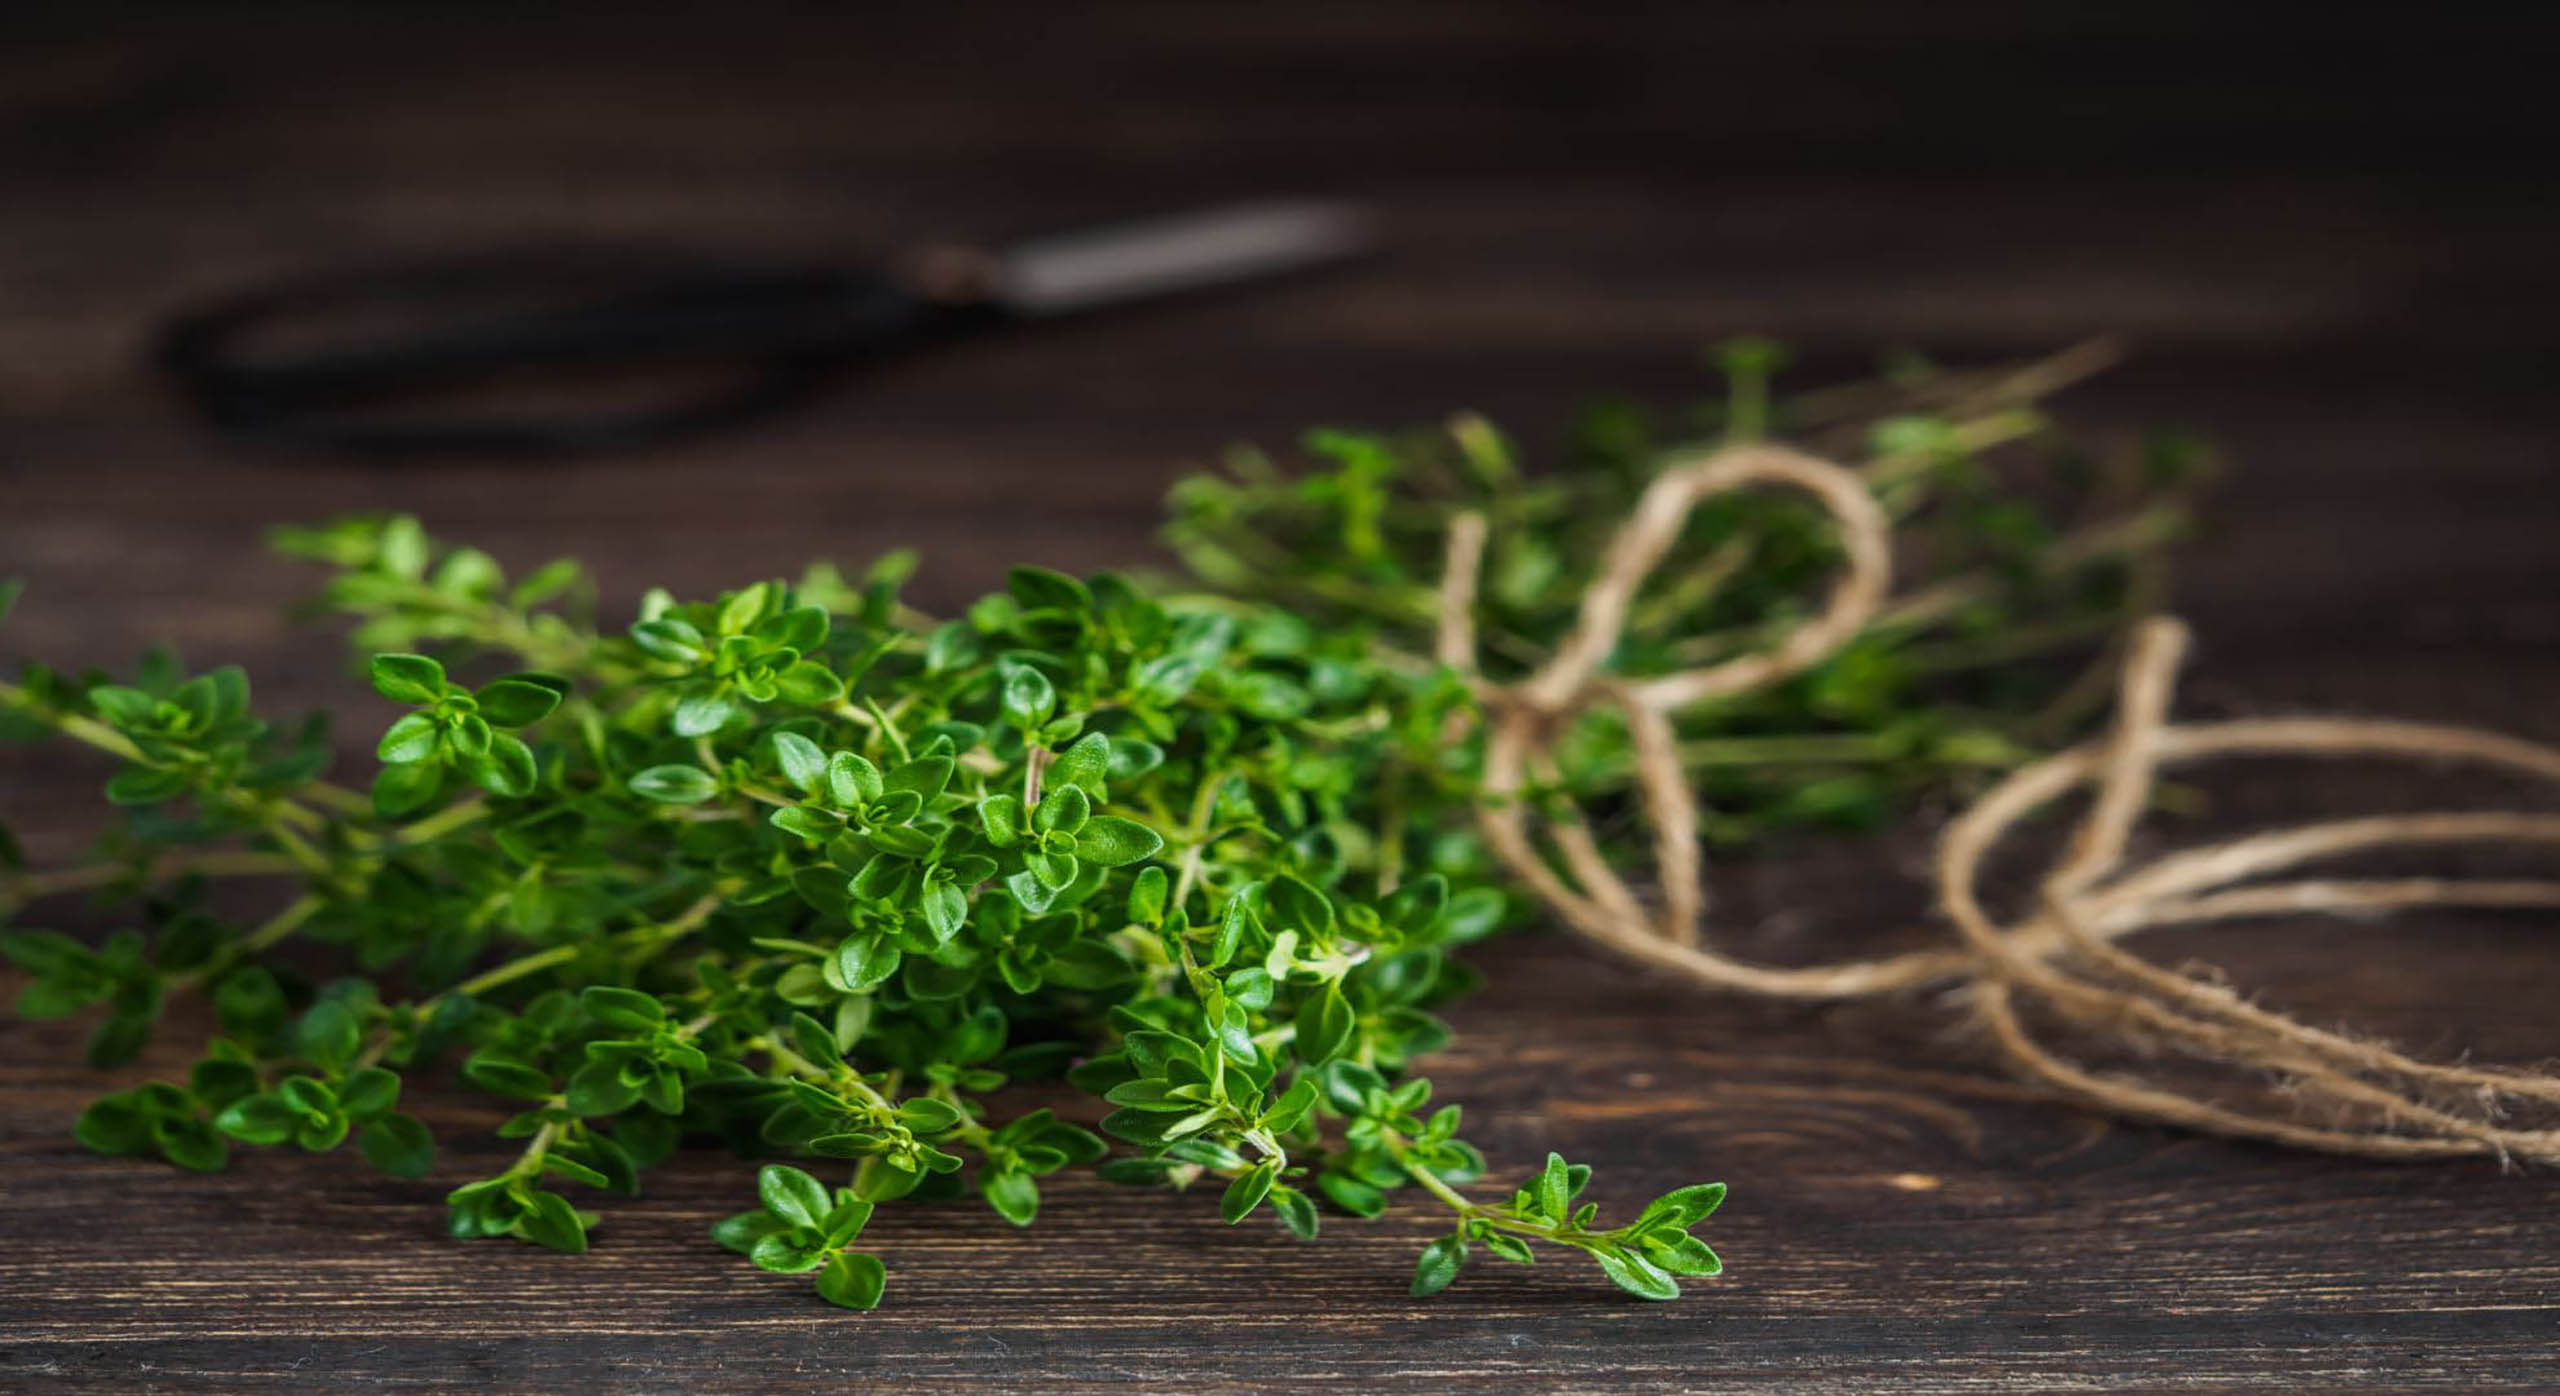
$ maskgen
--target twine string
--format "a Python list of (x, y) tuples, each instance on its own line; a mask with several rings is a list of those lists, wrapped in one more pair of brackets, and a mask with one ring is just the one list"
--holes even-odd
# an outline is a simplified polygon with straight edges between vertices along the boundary
[[(1855, 473), (1792, 449), (1753, 442), (1674, 464), (1653, 482), (1608, 547), (1569, 634), (1546, 663), (1515, 684), (1491, 683), (1477, 671), (1473, 611), (1488, 535), (1482, 515), (1462, 515), (1450, 529), (1434, 653), (1474, 682), (1486, 723), (1480, 827), (1495, 855), (1577, 935), (1708, 988), (1790, 999), (1851, 999), (1950, 984), (2004, 1058), (2067, 1097), (2108, 1113), (2318, 1150), (2396, 1159), (2467, 1156), (2560, 1163), (2560, 1130), (2511, 1122), (2514, 1105), (2560, 1106), (2560, 1078), (2544, 1071), (2425, 1061), (2368, 1038), (2314, 1027), (2253, 1002), (2208, 966), (2162, 967), (2120, 943), (2148, 929), (2311, 913), (2366, 919), (2419, 908), (2560, 908), (2560, 881), (2443, 879), (2252, 881), (2365, 850), (2489, 843), (2560, 847), (2560, 816), (2510, 812), (2441, 812), (2342, 819), (2239, 837), (2128, 866), (2127, 849), (2164, 766), (2232, 756), (2372, 757), (2477, 763), (2560, 784), (2560, 750), (2485, 731), (2389, 721), (2304, 718), (2175, 725), (2168, 716), (2188, 631), (2172, 618), (2141, 623), (2119, 675), (2115, 723), (2108, 735), (2016, 770), (1945, 829), (1934, 862), (1939, 906), (1962, 946), (1795, 968), (1753, 964), (1717, 950), (1706, 937), (1707, 896), (1697, 800), (1680, 768), (1674, 713), (1769, 685), (1825, 661), (1878, 616), (1891, 585), (1890, 522)], [(1698, 502), (1729, 490), (1770, 484), (1807, 493), (1832, 517), (1845, 565), (1820, 610), (1765, 650), (1666, 675), (1631, 680), (1604, 672), (1635, 594), (1665, 559)], [(1653, 896), (1642, 895), (1601, 851), (1584, 810), (1556, 793), (1554, 750), (1573, 721), (1601, 709), (1623, 720), (1632, 750), (1638, 809), (1653, 833)], [(2004, 923), (1983, 906), (1977, 888), (1987, 855), (2033, 811), (2084, 786), (2094, 791), (2088, 810), (2024, 916)], [(2048, 1024), (2144, 1064), (2100, 1071), (2069, 1059), (2043, 1035)]]

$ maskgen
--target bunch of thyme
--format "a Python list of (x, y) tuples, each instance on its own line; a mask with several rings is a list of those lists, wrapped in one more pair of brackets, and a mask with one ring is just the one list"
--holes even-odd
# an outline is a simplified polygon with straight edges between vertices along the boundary
[[(880, 1302), (885, 1267), (856, 1246), (879, 1203), (975, 1198), (1016, 1225), (1035, 1220), (1044, 1176), (1087, 1164), (1122, 1183), (1214, 1188), (1229, 1224), (1260, 1211), (1312, 1239), (1322, 1208), (1367, 1218), (1411, 1188), (1449, 1209), (1450, 1229), (1421, 1255), (1413, 1293), (1445, 1287), (1476, 1249), (1526, 1264), (1540, 1245), (1584, 1252), (1621, 1288), (1656, 1299), (1722, 1267), (1694, 1229), (1723, 1199), (1721, 1182), (1677, 1188), (1613, 1227), (1580, 1198), (1591, 1169), (1556, 1156), (1498, 1202), (1470, 1199), (1488, 1165), (1414, 1064), (1449, 1038), (1435, 1011), (1475, 983), (1453, 951), (1522, 917), (1470, 830), (1472, 694), (1417, 647), (1438, 528), (1454, 507), (1488, 508), (1497, 525), (1485, 629), (1503, 663), (1527, 664), (1564, 625), (1590, 552), (1657, 454), (1618, 414), (1602, 418), (1566, 476), (1528, 479), (1481, 421), (1414, 438), (1318, 437), (1326, 470), (1181, 487), (1169, 536), (1207, 589), (1023, 569), (956, 619), (933, 622), (898, 599), (914, 560), (894, 554), (852, 579), (828, 566), (691, 602), (652, 591), (623, 630), (599, 630), (582, 570), (558, 561), (511, 582), (492, 558), (389, 516), (279, 533), (281, 549), (337, 568), (323, 602), (351, 618), (373, 687), (387, 703), (368, 789), (330, 783), (326, 723), (261, 720), (237, 668), (188, 676), (164, 650), (124, 678), (30, 667), (0, 689), (0, 736), (67, 736), (116, 759), (105, 793), (123, 814), (91, 865), (30, 872), (0, 830), (0, 921), (49, 896), (99, 892), (139, 921), (97, 945), (26, 927), (0, 935), (31, 1019), (103, 1009), (89, 1055), (103, 1069), (137, 1057), (174, 996), (204, 993), (220, 1028), (186, 1078), (105, 1096), (77, 1121), (87, 1146), (215, 1170), (237, 1145), (356, 1150), (394, 1176), (427, 1174), (436, 1142), (402, 1097), (444, 1069), (521, 1107), (499, 1130), (524, 1145), (509, 1167), (450, 1192), (451, 1232), (584, 1250), (600, 1193), (637, 1194), (644, 1172), (690, 1138), (804, 1162), (762, 1168), (754, 1208), (716, 1226), (715, 1239), (853, 1309)], [(1916, 375), (1889, 394), (1872, 479), (1955, 570), (1819, 672), (1719, 713), (1687, 749), (1735, 838), (1875, 807), (1959, 769), (2014, 760), (2053, 710), (2056, 682), (1966, 686), (1980, 663), (2104, 630), (2129, 605), (2156, 515), (2093, 542), (2049, 541), (2021, 490), (1994, 485), (1983, 451), (2044, 434), (2012, 388)], [(1653, 598), (1619, 662), (1636, 672), (1747, 642), (1830, 562), (1824, 538), (1782, 500), (1700, 511), (1700, 566)], [(1716, 431), (1749, 436), (1773, 420), (1760, 350), (1742, 348)], [(266, 920), (235, 925), (213, 911), (207, 884), (237, 877), (294, 888)], [(1623, 782), (1626, 760), (1601, 731), (1567, 754), (1558, 778), (1587, 793)], [(1005, 1087), (1062, 1076), (1101, 1107), (1021, 1109)], [(351, 972), (317, 983), (300, 968), (326, 960)]]
[[(1727, 393), (1674, 414), (1613, 400), (1588, 408), (1554, 470), (1529, 474), (1496, 428), (1472, 414), (1401, 435), (1316, 431), (1305, 444), (1328, 468), (1289, 474), (1251, 448), (1173, 490), (1165, 538), (1193, 573), (1226, 594), (1285, 606), (1323, 627), (1367, 634), (1380, 663), (1428, 668), (1452, 520), (1474, 512), (1490, 523), (1475, 618), (1484, 675), (1508, 683), (1538, 667), (1572, 625), (1605, 545), (1665, 463), (1726, 443), (1781, 438), (1858, 469), (1896, 525), (1898, 597), (1839, 655), (1785, 684), (1677, 713), (1683, 761), (1704, 807), (1703, 837), (1732, 849), (1800, 829), (1869, 830), (1929, 792), (1969, 793), (2073, 733), (2106, 703), (2126, 622), (2163, 604), (2165, 547), (2183, 535), (2210, 456), (2194, 438), (2160, 431), (2100, 448), (2076, 439), (2040, 410), (2043, 399), (2114, 361), (2113, 346), (2097, 341), (2018, 368), (1959, 371), (1898, 355), (1881, 378), (1778, 398), (1771, 383), (1787, 356), (1770, 341), (1744, 338), (1714, 352)], [(1706, 500), (1690, 514), (1679, 545), (1632, 607), (1610, 672), (1641, 678), (1696, 668), (1762, 648), (1804, 622), (1842, 562), (1826, 515), (1812, 500), (1761, 491)], [(1562, 751), (1550, 788), (1585, 804), (1624, 792), (1633, 772), (1623, 728), (1597, 713)], [(1465, 800), (1464, 772), (1420, 798)]]

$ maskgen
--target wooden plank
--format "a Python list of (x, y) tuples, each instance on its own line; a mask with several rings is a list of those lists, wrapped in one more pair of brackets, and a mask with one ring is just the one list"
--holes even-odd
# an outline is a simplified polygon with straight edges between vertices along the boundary
[[(1697, 342), (1742, 329), (1782, 334), (1831, 367), (1888, 343), (2003, 354), (2130, 328), (2151, 352), (2076, 401), (2102, 427), (2173, 420), (2205, 428), (2238, 460), (2181, 583), (2204, 644), (2185, 702), (2196, 713), (2348, 707), (2560, 735), (2560, 521), (2547, 396), (2558, 210), (2467, 133), (2522, 116), (2525, 37), (2467, 28), (2425, 53), (2341, 17), (2308, 35), (2179, 4), (2071, 23), (2017, 4), (1761, 10), (1628, 26), (1548, 8), (1405, 4), (1327, 18), (1153, 4), (1027, 11), (982, 29), (957, 16), (492, 22), (409, 10), (305, 12), (254, 23), (142, 7), (114, 33), (79, 10), (29, 8), (0, 68), (0, 569), (35, 583), (0, 652), (107, 663), (173, 635), (201, 662), (245, 661), (280, 708), (358, 699), (327, 640), (275, 619), (306, 578), (256, 551), (263, 525), (357, 508), (407, 508), (519, 565), (576, 552), (623, 598), (650, 582), (697, 588), (920, 542), (926, 601), (950, 606), (1022, 560), (1085, 568), (1146, 558), (1154, 497), (1190, 460), (1318, 421), (1402, 422), (1472, 405), (1544, 434), (1593, 389), (1691, 392)], [(440, 1238), (438, 1196), (498, 1151), (466, 1134), (427, 1183), (386, 1182), (344, 1162), (264, 1154), (210, 1179), (80, 1153), (66, 1127), (99, 1082), (76, 1065), (77, 1028), (0, 1022), (0, 1387), (116, 1391), (455, 1384), (538, 1391), (916, 1386), (1494, 1388), (2512, 1387), (2560, 1383), (2560, 1182), (2479, 1165), (2386, 1168), (2108, 1123), (2050, 1104), (1985, 1067), (1929, 1002), (1820, 1011), (1700, 998), (1549, 936), (1486, 947), (1489, 980), (1433, 1074), (1502, 1167), (1559, 1150), (1599, 1161), (1606, 1202), (1713, 1174), (1736, 1188), (1713, 1232), (1732, 1272), (1670, 1307), (1625, 1300), (1565, 1264), (1474, 1274), (1426, 1305), (1402, 1297), (1425, 1218), (1332, 1219), (1316, 1245), (1217, 1224), (1209, 1203), (1062, 1182), (1027, 1233), (972, 1207), (896, 1212), (875, 1231), (894, 1272), (889, 1306), (851, 1318), (714, 1250), (703, 1229), (746, 1196), (749, 1164), (687, 1154), (613, 1214), (586, 1258)], [(283, 459), (206, 440), (136, 365), (154, 319), (187, 298), (296, 268), (568, 230), (809, 255), (931, 232), (1001, 233), (1278, 188), (1378, 199), (1395, 251), (1344, 276), (942, 354), (870, 375), (787, 420), (617, 460), (376, 470)], [(2492, 1059), (2548, 1056), (2560, 978), (2545, 926), (2469, 916), (2400, 931), (2303, 924), (2162, 939), (2317, 1017)], [(1802, 961), (1925, 930), (1927, 817), (1887, 846), (1800, 847), (1718, 871), (1720, 915), (1745, 953)], [(2251, 771), (2215, 783), (2217, 826), (2460, 789), (2390, 771)], [(70, 753), (0, 756), (0, 812), (57, 859), (90, 828), (96, 767)], [(2369, 94), (2330, 73), (2406, 59), (2415, 84)], [(497, 1118), (458, 1092), (434, 1102), (440, 1125)]]

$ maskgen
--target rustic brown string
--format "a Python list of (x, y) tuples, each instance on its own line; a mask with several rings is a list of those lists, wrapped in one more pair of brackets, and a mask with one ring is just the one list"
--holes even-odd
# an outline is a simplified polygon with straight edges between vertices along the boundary
[[(1481, 516), (1462, 516), (1450, 531), (1435, 653), (1475, 680), (1487, 720), (1481, 828), (1498, 858), (1579, 935), (1710, 988), (1797, 999), (1845, 999), (1954, 983), (1991, 1040), (2019, 1070), (2106, 1112), (2320, 1150), (2398, 1159), (2472, 1155), (2560, 1163), (2560, 1131), (2509, 1122), (2512, 1106), (2560, 1106), (2560, 1075), (2421, 1060), (2366, 1038), (2319, 1029), (2253, 1003), (2208, 968), (2163, 969), (2117, 943), (2154, 927), (2301, 914), (2371, 917), (2426, 907), (2560, 908), (2560, 881), (2447, 879), (2246, 881), (2360, 851), (2473, 842), (2560, 846), (2560, 816), (2523, 813), (2430, 813), (2345, 819), (2246, 836), (2128, 866), (2125, 849), (2163, 766), (2233, 755), (2367, 757), (2474, 762), (2560, 783), (2560, 750), (2484, 731), (2384, 721), (2304, 718), (2175, 725), (2166, 718), (2187, 631), (2173, 619), (2145, 621), (2122, 668), (2116, 726), (2106, 737), (2021, 768), (1947, 828), (1935, 857), (1939, 902), (1964, 947), (1785, 969), (1734, 959), (1704, 941), (1706, 897), (1696, 801), (1682, 774), (1671, 713), (1757, 688), (1817, 664), (1859, 633), (1883, 604), (1890, 584), (1890, 523), (1850, 471), (1780, 446), (1750, 443), (1675, 465), (1655, 481), (1609, 546), (1573, 628), (1548, 662), (1514, 685), (1491, 684), (1476, 673), (1473, 609), (1487, 536)], [(1698, 501), (1728, 490), (1767, 483), (1807, 492), (1833, 516), (1847, 564), (1821, 611), (1763, 652), (1669, 675), (1632, 680), (1603, 673), (1634, 595), (1667, 554)], [(1649, 901), (1608, 862), (1578, 807), (1532, 788), (1553, 781), (1553, 747), (1569, 724), (1593, 709), (1615, 710), (1630, 734), (1639, 804), (1653, 834), (1656, 895)], [(2095, 798), (2032, 909), (2012, 922), (1997, 921), (1976, 892), (1985, 857), (2034, 810), (2085, 785)], [(2066, 1058), (2040, 1034), (2040, 1022), (2143, 1059), (2183, 1058), (2180, 1071), (2096, 1071)]]

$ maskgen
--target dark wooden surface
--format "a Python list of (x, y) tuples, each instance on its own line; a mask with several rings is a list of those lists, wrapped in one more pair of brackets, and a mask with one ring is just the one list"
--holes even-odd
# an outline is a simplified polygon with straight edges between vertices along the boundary
[[(2555, 214), (2542, 166), (2505, 164), (2498, 138), (2539, 125), (2539, 37), (2436, 11), (2371, 25), (2166, 4), (2103, 17), (2028, 4), (1700, 9), (1646, 20), (1460, 4), (1306, 10), (1165, 4), (855, 19), (729, 8), (722, 16), (527, 21), (510, 7), (21, 8), (0, 32), (0, 569), (34, 583), (0, 653), (103, 663), (172, 636), (199, 662), (245, 661), (275, 708), (352, 698), (331, 641), (278, 619), (306, 578), (258, 549), (265, 523), (398, 506), (519, 563), (580, 553), (626, 598), (649, 581), (696, 589), (910, 542), (928, 550), (927, 599), (962, 599), (1020, 559), (1084, 568), (1145, 557), (1153, 498), (1190, 459), (1320, 421), (1401, 422), (1479, 406), (1537, 435), (1592, 389), (1687, 392), (1701, 341), (1767, 331), (1841, 367), (1887, 344), (1991, 356), (2124, 330), (2145, 355), (2076, 402), (2101, 427), (2172, 419), (2212, 432), (2238, 462), (2179, 593), (2204, 638), (2188, 711), (2352, 709), (2486, 723), (2560, 740), (2560, 505), (2550, 435)], [(1432, 1069), (1503, 1166), (1559, 1149), (1599, 1160), (1608, 1201), (1714, 1175), (1736, 1188), (1713, 1233), (1732, 1271), (1675, 1306), (1626, 1301), (1568, 1265), (1479, 1272), (1428, 1305), (1402, 1297), (1423, 1217), (1333, 1223), (1316, 1246), (1218, 1225), (1207, 1203), (1063, 1184), (1028, 1234), (972, 1209), (902, 1213), (877, 1230), (895, 1285), (878, 1314), (845, 1317), (718, 1254), (702, 1233), (746, 1188), (740, 1162), (688, 1155), (613, 1217), (587, 1258), (440, 1239), (438, 1195), (496, 1148), (465, 1141), (421, 1184), (273, 1154), (208, 1179), (80, 1153), (66, 1131), (90, 1093), (71, 1028), (0, 1023), (0, 1388), (128, 1390), (273, 1387), (750, 1390), (926, 1385), (1780, 1388), (2548, 1388), (2560, 1384), (2560, 1181), (2479, 1164), (2390, 1168), (2092, 1120), (1986, 1073), (1924, 1003), (1819, 1011), (1706, 999), (1536, 935), (1484, 949), (1492, 987), (1455, 1014), (1462, 1042)], [(297, 267), (570, 232), (846, 254), (923, 234), (991, 235), (1274, 189), (1374, 198), (1394, 251), (1362, 272), (899, 365), (793, 418), (689, 446), (570, 466), (364, 470), (289, 462), (207, 441), (137, 367), (153, 318), (184, 299)], [(2384, 929), (2277, 925), (2162, 942), (2162, 954), (2211, 953), (2276, 1001), (2433, 1048), (2528, 1060), (2560, 1049), (2560, 969), (2545, 924), (2479, 916)], [(1925, 826), (1887, 844), (1803, 849), (1720, 873), (1734, 942), (1775, 960), (1838, 954), (1919, 913)], [(94, 826), (92, 762), (17, 750), (0, 767), (0, 811), (59, 860)], [(2215, 783), (2217, 823), (2393, 799), (2420, 785), (2389, 771), (2301, 782), (2270, 769)], [(495, 1117), (457, 1096), (436, 1117), (458, 1128)]]

